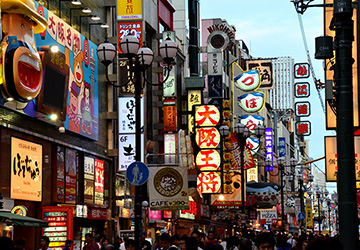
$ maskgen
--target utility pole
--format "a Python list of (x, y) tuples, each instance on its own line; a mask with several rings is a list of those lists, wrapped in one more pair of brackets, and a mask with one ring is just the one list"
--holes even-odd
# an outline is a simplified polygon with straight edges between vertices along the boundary
[(353, 27), (352, 15), (353, 11), (351, 0), (334, 0), (333, 24), (335, 31), (335, 47), (336, 53), (335, 76), (336, 99), (337, 143), (338, 167), (337, 183), (339, 205), (340, 231), (340, 238), (345, 250), (354, 250), (358, 249), (358, 225), (356, 197), (355, 161), (354, 144), (353, 109), (352, 74), (352, 67), (353, 59), (352, 57)]

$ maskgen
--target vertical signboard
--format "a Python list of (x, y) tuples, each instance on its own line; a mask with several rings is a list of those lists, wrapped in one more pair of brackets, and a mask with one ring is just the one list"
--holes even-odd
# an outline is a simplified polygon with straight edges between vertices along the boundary
[(95, 160), (95, 204), (99, 205), (103, 205), (104, 203), (104, 161), (103, 161), (96, 159)]
[(95, 159), (91, 157), (85, 156), (84, 157), (84, 201), (88, 203), (94, 203), (94, 183), (95, 165)]
[(11, 137), (11, 175), (10, 198), (14, 199), (34, 201), (42, 201), (42, 163), (43, 151), (42, 145), (13, 137)]
[(42, 208), (42, 216), (43, 220), (49, 222), (49, 227), (43, 228), (43, 235), (49, 237), (50, 241), (49, 247), (53, 250), (62, 250), (65, 244), (65, 240), (73, 240), (73, 207), (67, 206), (68, 207), (46, 206)]
[(177, 120), (176, 119), (176, 101), (173, 99), (168, 99), (170, 100), (165, 100), (163, 101), (164, 105), (163, 109), (164, 111), (164, 131), (176, 131)]
[[(200, 90), (189, 90), (188, 93), (188, 111), (192, 111), (193, 106), (196, 105), (200, 105), (202, 100), (202, 91)], [(195, 124), (194, 116), (190, 115), (188, 115), (188, 130), (192, 132)]]
[(66, 203), (75, 204), (76, 202), (77, 181), (78, 160), (78, 156), (76, 151), (71, 149), (67, 148), (65, 152), (65, 172), (66, 176), (65, 191), (65, 201)]
[(175, 164), (176, 162), (176, 134), (165, 134), (164, 137), (164, 148), (165, 156), (164, 163), (167, 164)]
[[(265, 128), (265, 153), (266, 159), (271, 159), (269, 160), (273, 161), (273, 143), (272, 128)], [(272, 166), (266, 166), (266, 171), (273, 171), (273, 164), (270, 165)]]
[(279, 137), (279, 157), (285, 157), (286, 155), (286, 142), (285, 137)]
[(58, 146), (57, 147), (57, 196), (56, 198), (57, 202), (64, 203), (65, 201), (65, 151), (64, 147)]

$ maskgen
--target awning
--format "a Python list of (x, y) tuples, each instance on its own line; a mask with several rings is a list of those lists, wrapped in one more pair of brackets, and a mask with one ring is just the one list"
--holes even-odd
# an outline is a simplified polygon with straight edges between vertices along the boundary
[(48, 222), (30, 217), (17, 215), (9, 212), (0, 212), (0, 220), (4, 221), (8, 223), (11, 223), (15, 225), (22, 226), (42, 227), (48, 227)]

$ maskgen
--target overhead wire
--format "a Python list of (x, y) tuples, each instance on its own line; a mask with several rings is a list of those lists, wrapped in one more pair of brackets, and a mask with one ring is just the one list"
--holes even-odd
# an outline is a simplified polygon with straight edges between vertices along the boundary
[(305, 49), (307, 57), (308, 62), (313, 80), (315, 84), (315, 85), (318, 95), (323, 112), (325, 113), (325, 106), (321, 95), (320, 90), (317, 86), (318, 81), (316, 77), (315, 73), (310, 56), (306, 38), (304, 28), (301, 15), (302, 14), (298, 13), (298, 18), (302, 36)]

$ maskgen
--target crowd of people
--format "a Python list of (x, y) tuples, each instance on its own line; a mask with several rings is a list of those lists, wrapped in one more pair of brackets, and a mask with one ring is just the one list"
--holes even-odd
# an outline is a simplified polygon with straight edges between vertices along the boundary
[[(343, 247), (337, 236), (333, 237), (320, 235), (308, 234), (295, 235), (289, 234), (266, 232), (256, 234), (252, 233), (242, 236), (238, 233), (234, 236), (222, 239), (216, 236), (215, 232), (211, 231), (206, 234), (197, 231), (193, 231), (190, 236), (186, 235), (174, 235), (170, 236), (168, 232), (157, 236), (154, 241), (146, 239), (146, 233), (142, 231), (142, 239), (140, 246), (140, 250), (343, 250)], [(95, 237), (91, 234), (85, 234), (85, 245), (82, 250), (136, 250), (136, 242), (132, 239), (127, 238), (123, 239), (117, 237), (112, 245), (105, 236), (99, 235)], [(14, 242), (9, 238), (5, 237), (0, 237), (0, 245), (2, 250), (26, 250), (24, 239), (19, 239)], [(50, 242), (48, 236), (42, 236), (40, 240), (40, 250), (52, 250), (49, 246)], [(63, 250), (70, 250), (72, 245), (72, 240), (66, 240)]]

